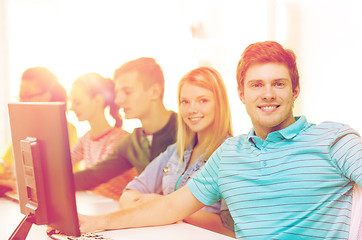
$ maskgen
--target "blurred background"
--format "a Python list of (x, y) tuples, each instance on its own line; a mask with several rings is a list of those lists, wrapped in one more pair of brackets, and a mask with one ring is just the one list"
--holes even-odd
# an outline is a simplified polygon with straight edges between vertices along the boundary
[[(179, 80), (186, 72), (201, 65), (212, 66), (220, 72), (227, 86), (232, 111), (234, 134), (247, 133), (252, 126), (242, 103), (238, 100), (235, 73), (238, 60), (245, 47), (254, 42), (269, 40), (275, 40), (296, 52), (301, 81), (301, 94), (296, 103), (295, 115), (306, 115), (310, 122), (334, 121), (347, 123), (362, 134), (361, 108), (362, 84), (362, 1), (356, 0), (194, 0), (0, 0), (0, 151), (5, 150), (10, 140), (7, 106), (8, 102), (17, 100), (21, 75), (25, 69), (35, 66), (45, 66), (55, 73), (62, 84), (69, 90), (72, 82), (83, 73), (96, 72), (106, 77), (112, 77), (114, 70), (127, 61), (140, 57), (153, 57), (162, 67), (166, 81), (165, 104), (168, 109), (177, 110), (176, 87)], [(79, 123), (74, 115), (69, 111), (68, 118), (77, 128), (79, 137), (88, 129), (87, 123)], [(140, 124), (134, 120), (126, 120), (124, 127), (129, 131)]]

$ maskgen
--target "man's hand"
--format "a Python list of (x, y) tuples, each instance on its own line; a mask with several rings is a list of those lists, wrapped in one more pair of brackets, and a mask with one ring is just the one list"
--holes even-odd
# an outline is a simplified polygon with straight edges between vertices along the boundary
[(78, 214), (80, 229), (81, 233), (86, 233), (99, 231), (106, 230), (105, 217), (102, 215), (93, 216), (87, 215)]

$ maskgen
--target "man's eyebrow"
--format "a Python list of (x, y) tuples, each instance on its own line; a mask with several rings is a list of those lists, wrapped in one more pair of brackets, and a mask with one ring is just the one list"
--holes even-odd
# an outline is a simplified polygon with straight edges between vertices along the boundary
[(259, 79), (252, 79), (245, 82), (248, 84), (251, 83), (263, 82), (263, 80)]
[(289, 79), (287, 78), (278, 78), (274, 79), (274, 81), (289, 81)]
[[(252, 79), (245, 82), (247, 83), (251, 83), (260, 82), (264, 82), (264, 80), (260, 79)], [(273, 81), (289, 81), (289, 78), (287, 78), (281, 77), (283, 78), (277, 78), (271, 80)]]

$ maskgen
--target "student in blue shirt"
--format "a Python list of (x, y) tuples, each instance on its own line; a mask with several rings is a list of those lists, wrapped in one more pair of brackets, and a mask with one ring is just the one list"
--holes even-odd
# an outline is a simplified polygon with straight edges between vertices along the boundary
[(223, 198), (226, 202), (235, 223), (235, 234), (238, 239), (347, 239), (349, 235), (353, 185), (362, 186), (362, 140), (358, 133), (347, 125), (333, 122), (326, 122), (316, 125), (308, 122), (304, 116), (297, 117), (293, 116), (293, 105), (300, 92), (299, 77), (294, 53), (274, 41), (254, 43), (247, 47), (242, 55), (237, 68), (238, 91), (241, 100), (244, 104), (254, 126), (249, 133), (227, 139), (211, 156), (204, 167), (186, 186), (171, 194), (145, 203), (136, 208), (122, 210), (99, 218), (80, 216), (81, 228), (82, 232), (108, 228), (124, 228), (168, 224), (184, 218), (206, 205), (210, 205)]

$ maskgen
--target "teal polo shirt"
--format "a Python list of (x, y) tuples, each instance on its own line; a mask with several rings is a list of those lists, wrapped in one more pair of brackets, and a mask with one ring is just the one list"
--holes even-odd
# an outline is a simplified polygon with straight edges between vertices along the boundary
[(269, 134), (267, 138), (263, 140), (255, 135), (253, 128), (248, 135), (240, 135), (226, 140), (214, 153), (207, 162), (204, 168), (188, 183), (188, 187), (197, 199), (207, 205), (212, 204), (220, 199), (224, 198), (235, 223), (235, 233), (238, 238), (255, 240), (266, 239), (347, 239), (348, 235), (351, 212), (352, 190), (355, 182), (362, 187), (362, 142), (358, 133), (346, 125), (332, 122), (325, 122), (318, 125), (308, 123), (306, 117), (296, 117), (296, 122), (284, 129)]

